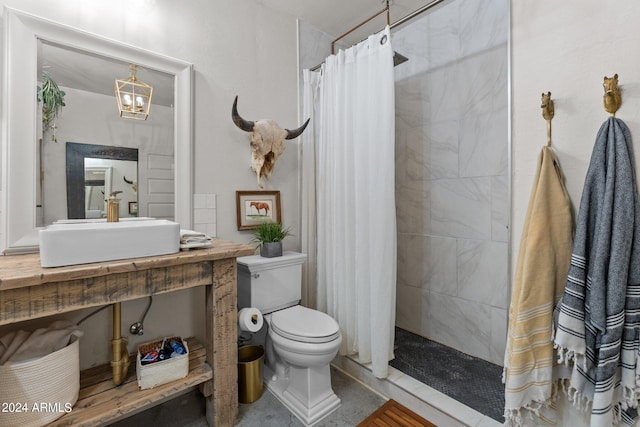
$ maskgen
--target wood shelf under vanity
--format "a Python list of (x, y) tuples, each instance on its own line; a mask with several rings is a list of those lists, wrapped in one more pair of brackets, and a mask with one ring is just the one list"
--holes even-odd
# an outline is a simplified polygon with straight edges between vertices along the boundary
[(213, 375), (211, 367), (205, 363), (206, 355), (206, 348), (194, 338), (186, 338), (189, 348), (189, 374), (184, 378), (146, 390), (139, 390), (136, 378), (136, 361), (135, 354), (130, 356), (130, 365), (129, 372), (124, 382), (119, 386), (115, 386), (111, 378), (111, 367), (108, 363), (82, 371), (80, 378), (81, 386), (79, 394), (79, 398), (72, 411), (48, 425), (48, 427), (78, 426), (93, 426), (114, 422), (129, 415), (137, 413), (185, 393), (212, 379)]
[(0, 325), (13, 324), (32, 319), (201, 286), (205, 286), (205, 339), (202, 344), (190, 341), (190, 370), (187, 377), (149, 390), (139, 390), (135, 378), (135, 362), (125, 383), (119, 386), (112, 385), (110, 364), (82, 371), (80, 397), (72, 411), (54, 422), (52, 426), (103, 425), (134, 414), (198, 387), (205, 397), (208, 425), (220, 427), (236, 425), (238, 411), (237, 364), (237, 257), (254, 254), (254, 247), (215, 239), (212, 248), (194, 250), (167, 255), (52, 268), (41, 268), (38, 254), (0, 256)]

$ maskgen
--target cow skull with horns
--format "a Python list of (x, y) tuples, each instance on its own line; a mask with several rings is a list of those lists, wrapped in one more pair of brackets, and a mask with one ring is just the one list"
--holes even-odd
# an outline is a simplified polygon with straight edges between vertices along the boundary
[(241, 129), (247, 132), (251, 132), (250, 146), (252, 151), (251, 168), (256, 174), (259, 188), (263, 188), (261, 178), (264, 177), (268, 180), (277, 159), (283, 152), (285, 148), (285, 139), (293, 139), (299, 136), (305, 129), (309, 122), (310, 118), (299, 128), (292, 130), (281, 128), (275, 121), (271, 120), (248, 121), (244, 119), (238, 114), (237, 107), (237, 102), (238, 98), (236, 95), (232, 109), (232, 118), (234, 123)]

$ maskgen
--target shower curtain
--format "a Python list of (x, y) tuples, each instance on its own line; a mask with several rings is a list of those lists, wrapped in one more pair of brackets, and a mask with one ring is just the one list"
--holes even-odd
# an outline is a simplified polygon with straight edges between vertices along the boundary
[(318, 74), (304, 69), (304, 94), (303, 115), (311, 118), (312, 132), (303, 133), (303, 194), (302, 243), (311, 260), (315, 251), (317, 263), (307, 266), (307, 287), (313, 289), (312, 281), (316, 278), (317, 308), (328, 313), (339, 323), (343, 337), (340, 355), (357, 354), (359, 361), (372, 364), (373, 374), (380, 378), (387, 377), (388, 361), (392, 359), (395, 318), (396, 260), (396, 224), (394, 170), (395, 107), (394, 101), (393, 53), (388, 27), (359, 44), (328, 57)]

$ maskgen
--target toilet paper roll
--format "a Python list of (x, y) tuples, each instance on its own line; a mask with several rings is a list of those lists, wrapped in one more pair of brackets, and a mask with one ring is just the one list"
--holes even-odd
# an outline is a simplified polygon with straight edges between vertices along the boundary
[(252, 308), (245, 308), (241, 309), (238, 313), (238, 327), (240, 331), (257, 332), (262, 328), (264, 320), (261, 312), (256, 308), (250, 307)]

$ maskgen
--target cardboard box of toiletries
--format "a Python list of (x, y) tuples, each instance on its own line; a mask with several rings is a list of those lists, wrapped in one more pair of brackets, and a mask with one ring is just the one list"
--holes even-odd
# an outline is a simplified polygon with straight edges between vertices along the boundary
[[(153, 387), (186, 377), (189, 370), (189, 352), (186, 340), (175, 336), (144, 343), (139, 345), (136, 360), (136, 370), (138, 386), (140, 390), (149, 389)], [(185, 353), (161, 360), (146, 364), (142, 364), (144, 355), (156, 349), (161, 348), (164, 342), (169, 342), (175, 340), (182, 344)]]

